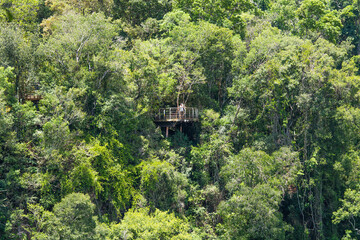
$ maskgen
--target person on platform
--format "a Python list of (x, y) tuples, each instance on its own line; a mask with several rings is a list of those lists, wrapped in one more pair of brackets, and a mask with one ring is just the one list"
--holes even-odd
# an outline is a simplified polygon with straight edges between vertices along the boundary
[(185, 109), (185, 105), (182, 103), (181, 102), (179, 109), (180, 114), (180, 118), (184, 118)]

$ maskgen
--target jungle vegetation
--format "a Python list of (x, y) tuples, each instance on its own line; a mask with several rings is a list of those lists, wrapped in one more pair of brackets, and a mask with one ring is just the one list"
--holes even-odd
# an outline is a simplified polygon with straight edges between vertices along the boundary
[[(358, 239), (360, 234), (360, 2), (356, 0), (1, 0), (0, 5), (0, 239), (272, 239)], [(180, 102), (200, 109), (200, 121), (189, 125), (186, 131), (173, 131), (167, 139), (161, 128), (154, 123), (152, 113), (160, 108), (175, 106)], [(42, 97), (40, 101), (27, 101), (27, 95), (36, 93)]]

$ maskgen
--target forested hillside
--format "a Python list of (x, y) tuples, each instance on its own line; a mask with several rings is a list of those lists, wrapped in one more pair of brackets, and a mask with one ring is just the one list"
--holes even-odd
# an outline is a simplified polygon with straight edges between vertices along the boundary
[[(360, 239), (360, 2), (356, 0), (0, 0), (0, 239), (291, 239)], [(171, 129), (168, 138), (153, 118), (160, 108), (178, 107), (179, 103), (198, 108), (200, 113), (199, 121)]]

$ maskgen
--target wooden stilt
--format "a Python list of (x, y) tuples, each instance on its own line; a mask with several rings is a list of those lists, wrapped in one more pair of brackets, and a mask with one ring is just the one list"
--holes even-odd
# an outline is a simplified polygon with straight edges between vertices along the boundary
[(169, 127), (166, 127), (166, 138), (168, 138)]
[(182, 124), (180, 124), (180, 132), (182, 132)]

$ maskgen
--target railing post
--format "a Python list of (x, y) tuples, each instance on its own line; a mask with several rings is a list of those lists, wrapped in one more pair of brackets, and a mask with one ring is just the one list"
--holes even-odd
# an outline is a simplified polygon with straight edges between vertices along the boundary
[(176, 121), (185, 120), (190, 120), (190, 121), (198, 118), (199, 116), (199, 111), (197, 108), (191, 107), (185, 108), (183, 112), (180, 112), (178, 108), (176, 107), (170, 107), (168, 108), (162, 108), (158, 109), (158, 113), (157, 114), (153, 113), (154, 117), (153, 115), (154, 120), (158, 120), (163, 121), (161, 120), (169, 121), (173, 121), (178, 120)]

